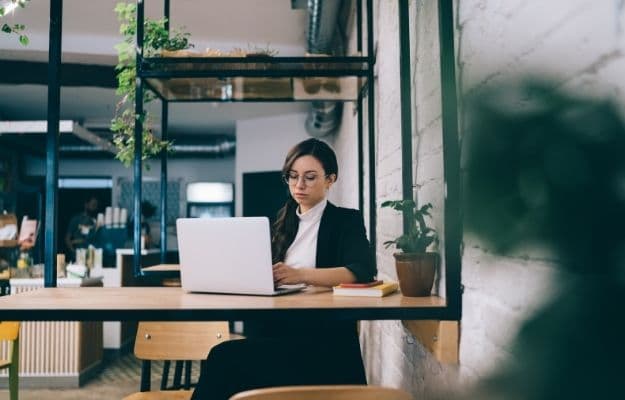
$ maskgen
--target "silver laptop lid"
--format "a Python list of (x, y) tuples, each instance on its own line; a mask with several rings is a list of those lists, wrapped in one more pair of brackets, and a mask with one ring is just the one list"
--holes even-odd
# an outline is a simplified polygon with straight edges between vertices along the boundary
[(269, 221), (266, 217), (238, 217), (234, 218), (177, 218), (177, 234), (182, 288), (186, 291), (201, 292), (250, 294), (272, 294), (274, 290), (272, 269)]

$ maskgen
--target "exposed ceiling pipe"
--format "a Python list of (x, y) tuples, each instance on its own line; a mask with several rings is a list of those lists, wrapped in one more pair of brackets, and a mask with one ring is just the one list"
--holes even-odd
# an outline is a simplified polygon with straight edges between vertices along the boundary
[[(336, 54), (335, 43), (335, 34), (337, 27), (337, 21), (341, 5), (341, 0), (308, 0), (308, 16), (309, 14), (307, 42), (308, 52), (312, 54)], [(307, 117), (305, 125), (308, 133), (314, 137), (320, 137), (333, 133), (337, 130), (340, 123), (342, 111), (342, 102), (315, 101), (311, 103), (311, 109)]]
[[(215, 135), (200, 136), (195, 140), (188, 136), (183, 139), (174, 139), (172, 156), (198, 156), (212, 158), (221, 158), (234, 156), (236, 148), (236, 140), (234, 135)], [(101, 153), (117, 154), (117, 148), (107, 139), (73, 120), (61, 120), (59, 133), (65, 134), (72, 134), (86, 143), (82, 144), (63, 143), (59, 144), (59, 153), (79, 156), (81, 153), (88, 157), (94, 154)], [(25, 136), (29, 135), (36, 137), (47, 133), (47, 121), (40, 121), (0, 121), (0, 136), (4, 135)], [(106, 134), (110, 134), (107, 129)]]
[[(234, 156), (236, 148), (236, 142), (234, 137), (226, 137), (218, 136), (212, 140), (202, 137), (202, 144), (190, 143), (180, 143), (175, 141), (172, 146), (172, 152), (170, 157), (183, 156), (193, 156), (213, 158), (222, 158)], [(91, 153), (102, 152), (101, 148), (97, 146), (81, 145), (61, 145), (58, 150), (62, 153)]]

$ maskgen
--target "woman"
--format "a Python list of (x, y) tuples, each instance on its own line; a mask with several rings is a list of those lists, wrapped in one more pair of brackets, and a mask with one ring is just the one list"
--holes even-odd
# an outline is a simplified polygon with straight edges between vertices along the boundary
[[(273, 228), (272, 247), (274, 280), (276, 285), (305, 283), (309, 285), (330, 287), (343, 282), (365, 282), (373, 279), (376, 272), (370, 256), (369, 244), (360, 212), (335, 206), (327, 201), (327, 193), (338, 177), (338, 166), (335, 152), (325, 143), (316, 139), (308, 139), (298, 144), (289, 151), (282, 169), (291, 196), (279, 213)], [(192, 399), (227, 399), (235, 393), (254, 388), (289, 385), (320, 384), (366, 384), (355, 321), (318, 321), (298, 319), (268, 323), (261, 321), (244, 321), (246, 339), (226, 342), (212, 349), (203, 367), (199, 382)]]

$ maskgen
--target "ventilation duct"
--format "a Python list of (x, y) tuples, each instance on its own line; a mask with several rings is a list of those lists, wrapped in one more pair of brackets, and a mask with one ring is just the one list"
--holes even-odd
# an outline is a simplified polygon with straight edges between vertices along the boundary
[[(234, 156), (236, 149), (236, 141), (234, 136), (230, 135), (199, 135), (196, 137), (192, 135), (188, 135), (180, 137), (173, 137), (172, 151), (169, 155), (168, 158), (189, 157), (216, 158), (222, 158)], [(92, 146), (84, 144), (67, 144), (59, 146), (59, 152), (67, 156), (78, 156), (88, 154), (102, 153), (102, 149), (96, 146)]]
[(308, 27), (308, 51), (315, 54), (322, 53), (327, 54), (333, 52), (334, 35), (337, 25), (337, 20), (340, 8), (340, 0), (308, 0), (308, 7), (309, 16)]
[[(308, 52), (314, 54), (334, 54), (337, 52), (335, 48), (335, 34), (337, 27), (337, 21), (341, 5), (341, 0), (308, 0), (308, 13), (309, 17), (307, 42)], [(340, 124), (343, 104), (339, 102), (316, 101), (311, 103), (311, 109), (307, 117), (305, 126), (308, 134), (314, 137), (321, 137), (334, 133)]]

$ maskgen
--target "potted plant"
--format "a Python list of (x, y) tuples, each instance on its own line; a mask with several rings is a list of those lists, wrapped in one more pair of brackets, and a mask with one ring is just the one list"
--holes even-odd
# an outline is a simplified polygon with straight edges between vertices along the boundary
[(427, 248), (437, 240), (437, 232), (426, 225), (425, 217), (431, 217), (429, 211), (433, 206), (429, 203), (419, 208), (413, 200), (391, 200), (382, 203), (382, 207), (389, 207), (401, 212), (408, 219), (408, 230), (394, 240), (383, 242), (386, 248), (394, 245), (400, 252), (394, 254), (396, 262), (396, 267), (400, 288), (403, 295), (412, 297), (429, 296), (434, 282), (434, 277), (440, 258), (437, 252), (427, 252)]

